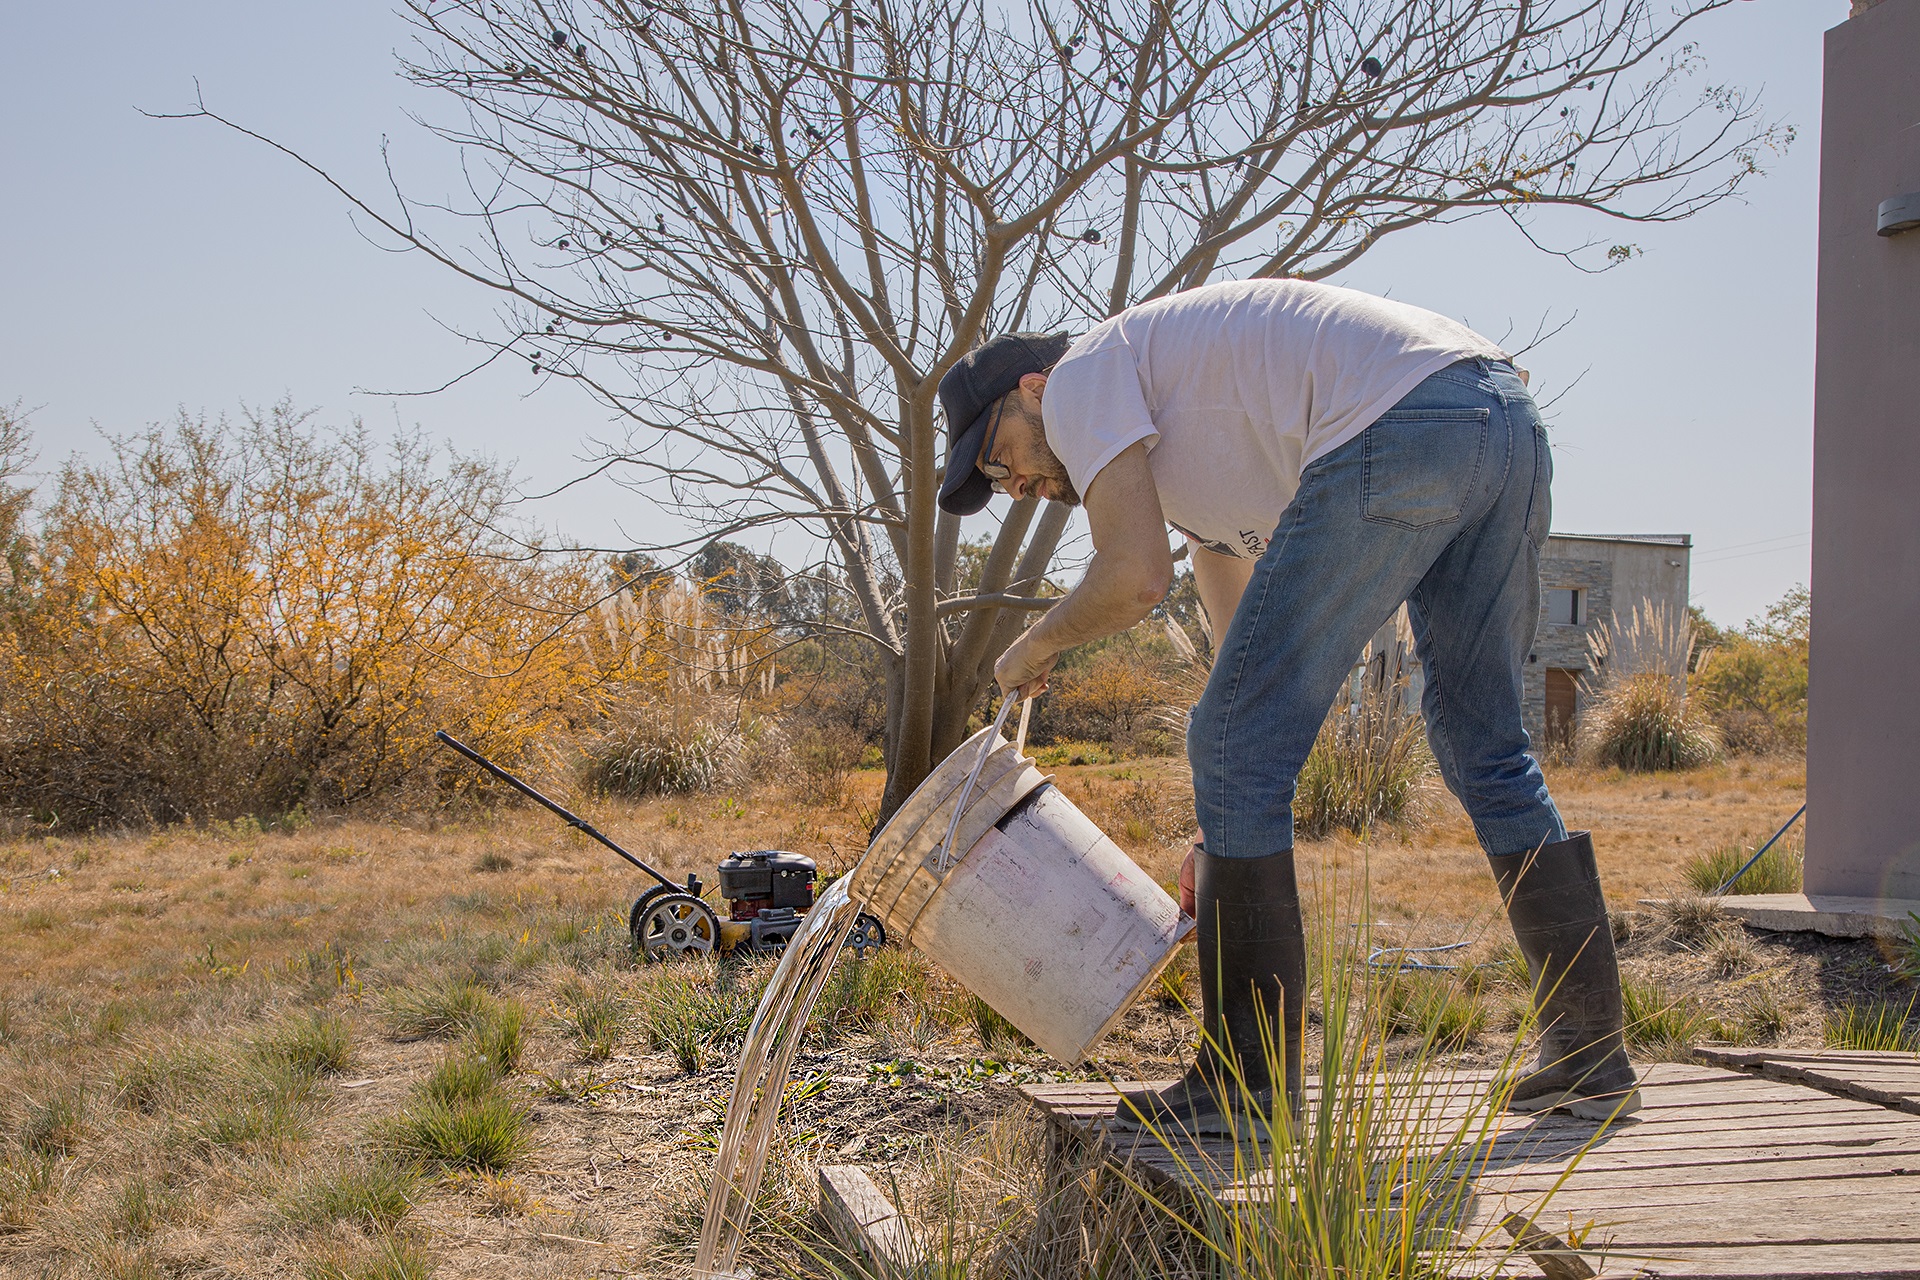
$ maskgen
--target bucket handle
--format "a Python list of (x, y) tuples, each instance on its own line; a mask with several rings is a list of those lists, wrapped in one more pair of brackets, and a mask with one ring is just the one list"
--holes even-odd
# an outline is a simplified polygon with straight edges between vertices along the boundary
[[(963, 787), (941, 845), (936, 867), (937, 874), (944, 875), (953, 861), (952, 842), (985, 764), (1001, 740), (1001, 733), (1017, 700), (1017, 692), (1009, 692), (993, 724), (993, 732), (988, 735)], [(1023, 754), (1033, 699), (1020, 700), (1021, 713), (1014, 746), (1016, 755)]]

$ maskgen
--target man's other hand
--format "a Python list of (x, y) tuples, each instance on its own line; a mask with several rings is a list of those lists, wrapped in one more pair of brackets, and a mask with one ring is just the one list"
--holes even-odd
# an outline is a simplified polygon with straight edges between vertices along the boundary
[(1195, 893), (1195, 857), (1200, 845), (1194, 844), (1188, 851), (1180, 869), (1178, 881), (1179, 902), (1181, 913), (1190, 918), (1197, 918), (1197, 911)]
[(995, 664), (995, 678), (1003, 691), (1009, 693), (1018, 691), (1024, 699), (1035, 697), (1047, 689), (1047, 677), (1057, 662), (1059, 655), (1034, 641), (1033, 631), (1029, 630), (1013, 642)]

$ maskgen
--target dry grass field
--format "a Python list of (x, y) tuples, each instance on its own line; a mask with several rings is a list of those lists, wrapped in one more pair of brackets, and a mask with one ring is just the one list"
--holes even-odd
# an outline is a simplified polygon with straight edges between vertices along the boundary
[[(322, 820), (294, 831), (259, 831), (253, 824), (74, 837), (14, 833), (0, 854), (0, 1276), (306, 1276), (356, 1280), (436, 1275), (520, 1277), (667, 1274), (685, 1257), (731, 1076), (731, 1057), (769, 964), (636, 965), (625, 941), (625, 907), (644, 884), (624, 864), (541, 813), (515, 808), (453, 822)], [(1871, 949), (1746, 936), (1689, 913), (1640, 909), (1637, 900), (1676, 893), (1689, 856), (1763, 839), (1801, 803), (1805, 770), (1795, 762), (1744, 761), (1682, 775), (1625, 775), (1558, 769), (1551, 779), (1570, 826), (1593, 827), (1634, 980), (1660, 1022), (1641, 1039), (1643, 1054), (1679, 1053), (1688, 1037), (1818, 1043), (1831, 1006), (1904, 990)], [(798, 1067), (769, 1200), (803, 1212), (811, 1163), (827, 1158), (905, 1168), (970, 1140), (1010, 1107), (1012, 1084), (1056, 1070), (917, 956), (893, 950), (840, 968)], [(1448, 1037), (1463, 1054), (1496, 1053), (1518, 1003), (1490, 879), (1463, 816), (1449, 805), (1423, 832), (1302, 846), (1320, 918), (1371, 919), (1374, 945), (1472, 944), (1443, 958), (1475, 962), (1455, 983), (1473, 1010)], [(807, 808), (780, 789), (584, 805), (588, 818), (673, 874), (702, 873), (733, 849), (780, 847), (815, 855), (826, 875), (847, 869), (862, 848), (880, 776), (856, 772), (840, 806)], [(1154, 874), (1170, 883), (1183, 848), (1185, 799), (1171, 761), (1059, 767), (1059, 785)], [(1124, 1075), (1164, 1073), (1191, 1040), (1176, 1000), (1145, 1000), (1088, 1071)]]

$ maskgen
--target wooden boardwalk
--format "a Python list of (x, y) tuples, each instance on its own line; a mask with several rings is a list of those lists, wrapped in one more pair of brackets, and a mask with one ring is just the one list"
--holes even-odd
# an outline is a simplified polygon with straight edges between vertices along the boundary
[[(1560, 1114), (1493, 1117), (1480, 1144), (1476, 1196), (1466, 1238), (1506, 1246), (1502, 1223), (1513, 1213), (1554, 1237), (1581, 1242), (1574, 1265), (1547, 1256), (1549, 1275), (1796, 1278), (1852, 1276), (1920, 1280), (1920, 1116), (1834, 1088), (1715, 1066), (1657, 1064), (1644, 1072), (1642, 1112), (1604, 1126)], [(1106, 1084), (1025, 1086), (1061, 1144), (1093, 1145), (1159, 1189), (1253, 1198), (1272, 1183), (1257, 1170), (1235, 1169), (1231, 1143), (1218, 1139), (1169, 1150), (1150, 1137), (1104, 1123), (1116, 1096)], [(1889, 1081), (1920, 1076), (1920, 1060), (1906, 1054), (1906, 1063), (1814, 1062), (1823, 1055), (1761, 1055), (1791, 1068), (1891, 1095)], [(1460, 1072), (1433, 1084), (1418, 1127), (1439, 1136), (1455, 1127), (1487, 1087), (1487, 1073)], [(1536, 1275), (1523, 1252), (1506, 1265), (1508, 1275)]]

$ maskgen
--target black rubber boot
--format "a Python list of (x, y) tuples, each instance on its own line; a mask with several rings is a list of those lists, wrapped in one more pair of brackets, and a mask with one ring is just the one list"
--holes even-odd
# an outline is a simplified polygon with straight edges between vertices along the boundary
[(1637, 1079), (1625, 1052), (1621, 979), (1589, 832), (1583, 831), (1529, 853), (1489, 858), (1534, 987), (1541, 1041), (1537, 1067), (1516, 1081), (1507, 1109), (1526, 1113), (1559, 1108), (1584, 1118), (1601, 1120), (1639, 1110)]
[(1284, 1051), (1282, 1103), (1289, 1115), (1298, 1115), (1306, 990), (1304, 934), (1291, 850), (1254, 858), (1213, 858), (1202, 849), (1195, 854), (1195, 891), (1203, 1037), (1196, 1063), (1176, 1083), (1160, 1092), (1123, 1094), (1114, 1111), (1117, 1123), (1191, 1134), (1230, 1134), (1251, 1141), (1286, 1121), (1277, 1116), (1269, 1043)]

